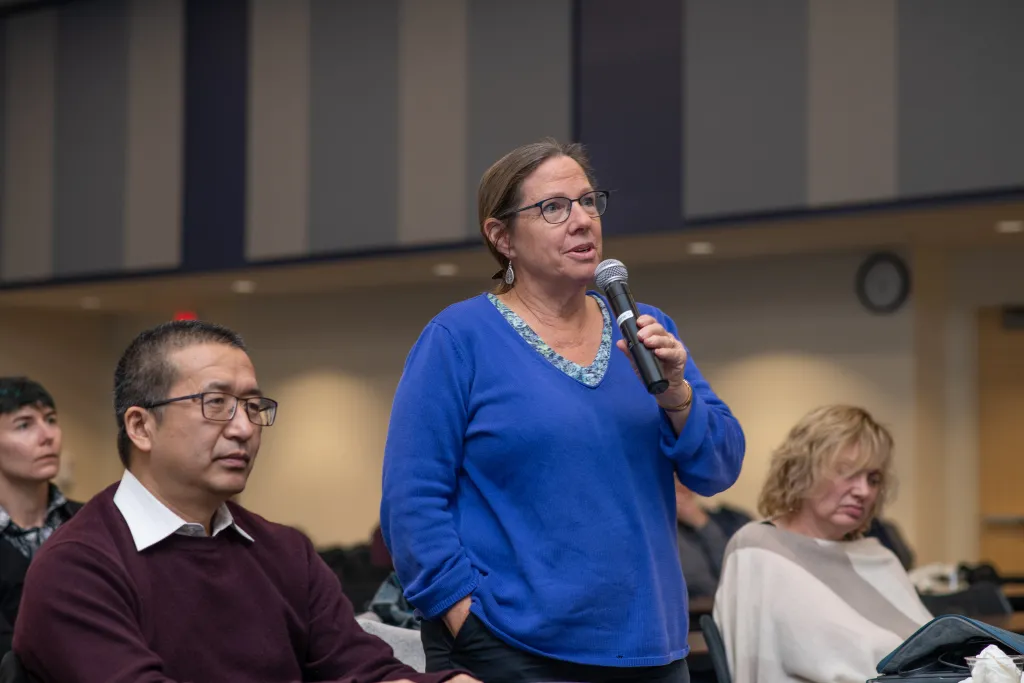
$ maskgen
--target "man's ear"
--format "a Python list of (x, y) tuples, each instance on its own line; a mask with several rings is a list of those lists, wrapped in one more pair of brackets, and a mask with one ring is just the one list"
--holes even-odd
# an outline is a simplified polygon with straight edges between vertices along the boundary
[(142, 452), (149, 453), (152, 449), (153, 435), (156, 425), (154, 416), (148, 411), (136, 405), (127, 410), (124, 417), (126, 433), (134, 445)]
[(498, 252), (510, 260), (515, 257), (514, 250), (511, 241), (511, 234), (506, 223), (495, 218), (488, 218), (484, 224), (484, 231), (490, 243), (494, 245)]

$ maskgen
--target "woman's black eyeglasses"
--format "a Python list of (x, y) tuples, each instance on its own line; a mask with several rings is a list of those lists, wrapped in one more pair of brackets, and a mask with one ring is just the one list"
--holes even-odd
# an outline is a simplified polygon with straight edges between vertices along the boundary
[(527, 206), (505, 212), (496, 218), (504, 218), (534, 208), (540, 208), (540, 214), (548, 223), (557, 224), (565, 222), (571, 214), (572, 204), (577, 203), (589, 215), (596, 218), (602, 215), (607, 208), (609, 193), (603, 190), (594, 190), (586, 193), (577, 199), (572, 199), (565, 197), (552, 197)]

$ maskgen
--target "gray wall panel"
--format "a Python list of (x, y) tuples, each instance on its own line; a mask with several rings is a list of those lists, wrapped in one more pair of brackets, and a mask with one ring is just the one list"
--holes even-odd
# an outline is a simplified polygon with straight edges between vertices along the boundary
[(335, 0), (310, 0), (309, 247), (312, 254), (396, 244), (397, 240), (398, 132), (398, 0), (376, 0), (372, 2), (339, 2)]
[(63, 276), (120, 270), (122, 266), (125, 194), (128, 52), (126, 0), (96, 0), (66, 5), (59, 15), (57, 43), (54, 194), (54, 271)]
[[(806, 200), (807, 53), (807, 0), (777, 0), (765, 3), (760, 0), (690, 0), (686, 5), (684, 48), (684, 204), (687, 217), (762, 211), (803, 206)], [(651, 106), (658, 106), (654, 92)]]
[(989, 189), (1024, 184), (1024, 7), (1020, 0), (987, 0), (969, 3), (958, 0), (899, 0), (899, 190), (903, 197)]

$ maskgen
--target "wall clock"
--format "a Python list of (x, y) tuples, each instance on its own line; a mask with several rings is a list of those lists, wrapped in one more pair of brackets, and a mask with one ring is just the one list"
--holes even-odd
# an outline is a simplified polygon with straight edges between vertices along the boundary
[(864, 307), (873, 313), (880, 314), (888, 314), (897, 311), (906, 301), (909, 296), (911, 283), (909, 270), (903, 259), (894, 253), (881, 252), (869, 255), (857, 270), (855, 284), (857, 296)]

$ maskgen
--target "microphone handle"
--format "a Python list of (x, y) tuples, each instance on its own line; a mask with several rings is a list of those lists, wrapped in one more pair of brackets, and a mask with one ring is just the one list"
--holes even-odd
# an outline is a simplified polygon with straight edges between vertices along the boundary
[(642, 380), (648, 392), (654, 395), (664, 392), (669, 386), (668, 380), (664, 378), (660, 363), (654, 353), (639, 340), (636, 319), (639, 314), (634, 300), (626, 284), (620, 281), (613, 281), (605, 288), (605, 293), (609, 300), (614, 315), (633, 358)]

